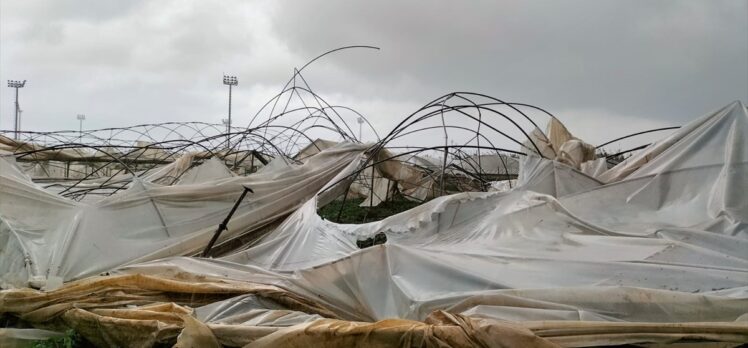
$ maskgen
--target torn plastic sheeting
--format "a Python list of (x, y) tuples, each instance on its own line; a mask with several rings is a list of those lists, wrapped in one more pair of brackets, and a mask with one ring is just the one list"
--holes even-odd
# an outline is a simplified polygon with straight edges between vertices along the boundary
[(184, 306), (198, 307), (241, 295), (251, 294), (277, 304), (285, 309), (317, 314), (325, 317), (336, 318), (334, 314), (320, 305), (275, 286), (243, 281), (233, 281), (208, 277), (199, 277), (188, 274), (179, 274), (172, 278), (137, 275), (94, 277), (68, 283), (56, 291), (45, 292), (29, 289), (5, 290), (0, 292), (0, 312), (15, 315), (26, 322), (39, 327), (59, 328), (64, 327), (73, 328), (87, 339), (100, 346), (116, 346), (147, 347), (159, 342), (167, 342), (175, 338), (183, 329), (183, 315), (193, 315), (193, 310)]
[(622, 180), (630, 176), (649, 175), (664, 171), (670, 171), (682, 168), (724, 163), (726, 156), (736, 155), (738, 160), (745, 160), (745, 133), (741, 133), (746, 127), (746, 106), (737, 101), (707, 114), (689, 123), (663, 139), (655, 142), (646, 148), (626, 159), (600, 176), (600, 180), (608, 183)]
[(556, 159), (558, 161), (574, 168), (579, 169), (581, 164), (595, 159), (596, 157), (595, 150), (597, 149), (592, 145), (588, 144), (578, 139), (572, 139), (566, 142), (559, 148), (559, 154)]
[(389, 346), (430, 347), (558, 347), (546, 339), (537, 336), (531, 331), (516, 324), (478, 321), (458, 315), (441, 312), (436, 312), (427, 319), (425, 323), (398, 319), (383, 320), (375, 323), (345, 322), (333, 320), (321, 320), (280, 330), (248, 344), (245, 348), (254, 348), (288, 346), (307, 346), (322, 343), (327, 347), (385, 347)]
[[(213, 336), (222, 344), (232, 346), (286, 342), (307, 341), (320, 335), (337, 337), (324, 342), (329, 343), (358, 341), (362, 346), (374, 345), (379, 342), (414, 338), (416, 343), (433, 338), (430, 332), (441, 330), (458, 344), (462, 342), (484, 342), (519, 344), (506, 336), (510, 333), (527, 342), (551, 342), (564, 346), (581, 346), (604, 343), (609, 344), (670, 341), (697, 337), (717, 341), (737, 342), (748, 334), (746, 322), (731, 322), (746, 306), (746, 299), (733, 299), (717, 296), (614, 287), (601, 287), (535, 290), (503, 290), (467, 298), (447, 308), (447, 312), (424, 313), (424, 322), (405, 320), (387, 320), (375, 323), (354, 322), (306, 317), (300, 313), (317, 313), (327, 317), (336, 317), (323, 303), (311, 301), (287, 290), (275, 286), (230, 280), (231, 272), (224, 269), (225, 276), (217, 278), (179, 273), (170, 278), (138, 275), (99, 277), (70, 283), (58, 290), (46, 293), (27, 289), (0, 291), (0, 312), (21, 314), (21, 319), (39, 326), (62, 324), (74, 328), (87, 339), (101, 346), (147, 347), (157, 343), (173, 342), (178, 334), (196, 343)], [(590, 323), (589, 318), (580, 318), (565, 322), (536, 320), (547, 319), (551, 309), (558, 311), (564, 308), (597, 311), (610, 314), (610, 318), (592, 318), (600, 321), (616, 317), (635, 322)], [(529, 322), (508, 322), (483, 310), (476, 310), (476, 305), (493, 307), (500, 306), (533, 311), (547, 310)], [(670, 323), (675, 318), (692, 318), (701, 322), (676, 325), (642, 323), (642, 318)], [(263, 318), (254, 317), (249, 322), (239, 317), (258, 307), (269, 307)], [(280, 323), (276, 320), (292, 313), (303, 321)], [(219, 260), (180, 259), (190, 261), (221, 264)], [(442, 300), (427, 307), (446, 307), (446, 302)], [(367, 339), (354, 334), (371, 332)], [(710, 303), (710, 311), (699, 306)], [(200, 323), (186, 317), (196, 315)], [(198, 307), (194, 312), (183, 305)], [(212, 336), (203, 329), (207, 325)], [(199, 303), (209, 303), (201, 308)], [(459, 334), (455, 338), (449, 332)], [(304, 330), (313, 327), (313, 332)]]
[[(369, 321), (394, 317), (419, 320), (432, 311), (487, 291), (506, 289), (541, 289), (560, 292), (565, 288), (620, 286), (688, 292), (709, 293), (709, 305), (695, 303), (699, 311), (689, 313), (675, 311), (661, 318), (665, 322), (698, 321), (702, 312), (734, 321), (746, 314), (745, 289), (748, 285), (748, 245), (745, 219), (738, 213), (711, 213), (707, 207), (719, 202), (727, 212), (746, 212), (737, 198), (745, 195), (744, 185), (725, 187), (730, 181), (719, 180), (726, 171), (737, 177), (748, 175), (748, 159), (732, 156), (709, 157), (716, 165), (687, 167), (604, 185), (568, 167), (540, 159), (536, 171), (524, 172), (520, 186), (507, 193), (463, 193), (436, 199), (413, 209), (377, 222), (358, 225), (335, 224), (317, 217), (313, 200), (304, 205), (256, 246), (223, 258), (236, 264), (222, 264), (222, 273), (231, 268), (238, 280), (251, 275), (242, 269), (246, 267), (271, 270), (283, 275), (277, 284), (305, 296), (319, 296), (346, 318)], [(731, 113), (712, 114), (714, 118), (731, 117), (732, 121), (708, 122), (715, 130), (699, 130), (698, 134), (746, 134), (745, 110), (742, 106)], [(718, 148), (675, 144), (694, 152), (740, 154), (741, 140), (712, 141), (686, 136), (682, 140), (709, 144)], [(562, 173), (570, 174), (558, 181), (571, 188), (562, 196), (555, 187), (557, 197), (537, 193), (536, 178), (557, 177)], [(625, 304), (619, 313), (610, 313), (604, 298), (585, 310), (597, 318), (625, 321)], [(355, 241), (381, 232), (387, 233), (387, 244), (358, 251)], [(210, 265), (194, 260), (169, 260), (179, 270), (212, 273)], [(712, 306), (716, 299), (732, 296), (739, 313)], [(128, 267), (127, 272), (148, 272), (148, 265)], [(699, 153), (690, 153), (687, 158), (704, 158)], [(656, 179), (660, 189), (643, 189), (651, 186)]]
[(598, 180), (576, 169), (555, 161), (547, 160), (531, 154), (521, 159), (518, 178), (515, 186), (517, 190), (529, 191), (546, 194), (556, 197), (560, 197), (591, 189), (603, 185)]
[[(747, 316), (748, 300), (745, 295), (714, 292), (695, 294), (683, 292), (597, 285), (598, 281), (591, 278), (590, 285), (583, 286), (563, 285), (559, 280), (572, 284), (574, 280), (564, 280), (565, 272), (545, 281), (542, 276), (528, 272), (526, 266), (515, 271), (526, 278), (525, 282), (502, 285), (524, 286), (524, 289), (487, 290), (499, 287), (500, 277), (516, 278), (502, 269), (495, 271), (497, 280), (484, 279), (492, 274), (490, 258), (483, 264), (472, 263), (477, 267), (483, 267), (483, 272), (473, 272), (472, 280), (467, 273), (456, 279), (456, 269), (448, 264), (439, 264), (423, 268), (427, 258), (433, 258), (440, 253), (426, 253), (424, 260), (416, 260), (406, 254), (388, 263), (383, 246), (368, 249), (340, 261), (291, 274), (277, 274), (261, 272), (256, 268), (212, 260), (199, 260), (187, 258), (175, 258), (129, 267), (124, 272), (161, 274), (191, 271), (198, 274), (224, 277), (230, 279), (256, 279), (266, 284), (274, 284), (301, 296), (311, 298), (343, 317), (351, 320), (368, 321), (395, 317), (422, 320), (433, 310), (440, 309), (475, 314), (477, 307), (483, 305), (483, 314), (499, 319), (548, 320), (558, 319), (561, 311), (587, 313), (580, 317), (568, 317), (572, 320), (643, 321), (675, 322), (694, 321), (734, 321)], [(674, 272), (667, 269), (659, 272), (658, 281), (668, 286)], [(711, 275), (711, 280), (718, 281), (724, 274)], [(605, 279), (603, 264), (599, 272), (599, 279)], [(378, 270), (377, 264), (387, 265), (383, 272)], [(417, 277), (413, 276), (414, 269), (422, 273)], [(452, 262), (459, 260), (459, 255), (454, 255)], [(423, 279), (432, 279), (427, 284)], [(702, 278), (693, 281), (706, 281)]]
[[(748, 169), (743, 137), (748, 133), (745, 108), (741, 104), (727, 112), (711, 114), (696, 127), (669, 146), (680, 151), (662, 151), (650, 163), (669, 163), (654, 171), (604, 186), (585, 175), (556, 164), (537, 163), (540, 170), (526, 171), (518, 188), (506, 193), (464, 193), (440, 198), (378, 222), (359, 225), (334, 224), (317, 217), (314, 199), (307, 202), (257, 245), (218, 261), (180, 257), (127, 266), (117, 272), (148, 274), (176, 274), (239, 281), (252, 280), (282, 289), (339, 317), (353, 321), (371, 322), (392, 317), (430, 323), (429, 314), (437, 310), (453, 311), (449, 331), (486, 333), (485, 339), (495, 342), (503, 336), (496, 331), (469, 331), (464, 328), (478, 321), (489, 325), (503, 319), (521, 319), (535, 326), (537, 320), (565, 320), (534, 327), (549, 342), (572, 346), (652, 342), (672, 342), (683, 339), (734, 342), (745, 342), (748, 311), (748, 264), (744, 196), (747, 188), (736, 179), (748, 176)], [(393, 322), (404, 328), (375, 333), (376, 324), (321, 321), (270, 332), (252, 327), (241, 328), (261, 338), (251, 343), (308, 342), (315, 335), (357, 333), (385, 334), (384, 339), (423, 337), (406, 328), (424, 324)], [(354, 240), (386, 232), (387, 243), (360, 251)], [(554, 195), (539, 193), (549, 175), (555, 179), (564, 173), (565, 189), (553, 182)], [(361, 336), (336, 337), (344, 343)], [(318, 332), (304, 332), (303, 328), (316, 327)], [(258, 308), (246, 308), (248, 315)]]
[(680, 324), (634, 323), (557, 322), (553, 321), (533, 322), (510, 322), (468, 317), (436, 310), (424, 323), (393, 319), (370, 323), (344, 322), (332, 320), (324, 320), (280, 330), (248, 344), (245, 348), (312, 345), (322, 342), (331, 347), (346, 347), (353, 346), (366, 347), (399, 346), (440, 347), (580, 347), (649, 343), (669, 343), (694, 341), (699, 342), (709, 341), (739, 344), (748, 341), (748, 326), (744, 323), (684, 323)]
[(424, 187), (430, 187), (434, 180), (426, 175), (424, 171), (404, 162), (394, 159), (389, 159), (395, 155), (385, 148), (377, 151), (373, 159), (376, 164), (362, 171), (350, 187), (350, 192), (355, 196), (360, 196), (364, 197), (360, 207), (374, 207), (394, 196), (399, 188), (407, 197), (423, 200), (434, 197), (429, 189), (420, 189)]
[(513, 188), (517, 186), (517, 180), (515, 179), (510, 179), (512, 180), (494, 181), (490, 182), (489, 192), (504, 192), (512, 190)]
[(457, 159), (457, 163), (460, 167), (473, 174), (504, 175), (518, 175), (519, 162), (517, 158), (501, 154), (483, 154), (479, 156), (477, 155)]
[(739, 345), (748, 341), (748, 324), (743, 322), (729, 323), (611, 323), (584, 322), (582, 323), (546, 321), (544, 322), (522, 322), (522, 326), (531, 330), (540, 337), (564, 347), (616, 346), (628, 344), (640, 344), (644, 343), (657, 344), (691, 343), (697, 346), (713, 346), (708, 343), (721, 342), (721, 347)]
[(580, 167), (580, 171), (586, 174), (591, 177), (596, 178), (608, 169), (607, 158), (604, 157), (589, 161), (581, 163)]
[[(748, 191), (748, 136), (748, 112), (742, 103), (736, 102), (696, 120), (680, 129), (674, 134), (642, 151), (601, 175), (602, 180), (609, 180), (625, 175), (626, 179), (606, 186), (604, 190), (593, 190), (563, 198), (564, 203), (581, 218), (594, 223), (607, 223), (630, 232), (644, 235), (656, 233), (661, 228), (664, 232), (674, 228), (678, 230), (667, 234), (687, 233), (694, 234), (714, 233), (716, 238), (735, 236), (734, 240), (712, 245), (719, 252), (721, 248), (730, 249), (729, 244), (745, 245), (748, 235), (748, 200), (744, 199)], [(742, 259), (747, 259), (745, 252), (734, 256)]]
[[(106, 176), (90, 178), (83, 180), (84, 175), (81, 173), (80, 178), (81, 180), (75, 183), (75, 189), (78, 190), (89, 188), (102, 192), (102, 184), (106, 183), (114, 187), (109, 190), (114, 193), (132, 185), (133, 178), (137, 176), (140, 181), (154, 184), (165, 185), (172, 185), (178, 180), (179, 176), (189, 170), (196, 153), (186, 153), (174, 161), (168, 164), (161, 166), (149, 171), (139, 171), (134, 174), (129, 172), (113, 173), (113, 176)], [(58, 194), (69, 188), (70, 181), (61, 181), (59, 182), (47, 182), (40, 184), (45, 190)], [(106, 195), (99, 195), (87, 194), (80, 197), (75, 197), (78, 201), (90, 204), (106, 198)], [(44, 177), (50, 177), (47, 175), (39, 175), (35, 173), (29, 173), (29, 169), (23, 169), (32, 176), (27, 181)], [(66, 175), (63, 170), (53, 177), (61, 178), (63, 177), (74, 178), (74, 176)], [(34, 168), (45, 166), (37, 162), (32, 164)], [(19, 166), (24, 167), (27, 163), (17, 163)]]
[(288, 310), (288, 307), (277, 302), (269, 298), (250, 294), (235, 297), (222, 301), (196, 308), (195, 313), (196, 317), (202, 322), (214, 324), (286, 327), (313, 321), (324, 318), (317, 314), (308, 314), (303, 312)]
[(198, 166), (190, 169), (180, 176), (176, 178), (176, 185), (189, 185), (230, 178), (235, 176), (224, 163), (215, 157), (214, 157), (207, 160)]
[(182, 316), (184, 327), (177, 338), (177, 342), (173, 348), (191, 348), (195, 347), (206, 348), (221, 348), (223, 347), (213, 333), (210, 328), (194, 318), (188, 315), (184, 315)]
[(310, 199), (326, 184), (346, 170), (352, 170), (366, 147), (362, 145), (342, 144), (310, 158), (304, 165), (242, 177), (227, 178), (195, 185), (161, 186), (137, 181), (128, 189), (93, 204), (78, 203), (60, 197), (17, 175), (14, 164), (7, 158), (0, 158), (0, 237), (4, 246), (0, 251), (0, 275), (3, 286), (26, 287), (30, 282), (35, 286), (55, 287), (66, 281), (96, 274), (130, 262), (194, 253), (204, 247), (218, 224), (233, 205), (243, 186), (250, 186), (255, 192), (242, 204), (219, 241), (224, 241), (270, 222), (291, 212), (300, 204)]
[(317, 139), (299, 151), (294, 157), (294, 159), (300, 161), (304, 162), (316, 154), (329, 148), (336, 146), (338, 142), (322, 139)]
[(530, 132), (528, 141), (524, 143), (525, 148), (545, 159), (553, 159), (579, 170), (581, 163), (595, 159), (595, 147), (573, 136), (561, 122), (554, 117), (550, 119), (546, 129), (547, 137), (537, 127)]

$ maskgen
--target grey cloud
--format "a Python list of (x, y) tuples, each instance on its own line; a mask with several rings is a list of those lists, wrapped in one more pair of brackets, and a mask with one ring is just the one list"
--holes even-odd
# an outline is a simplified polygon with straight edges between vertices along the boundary
[[(219, 122), (225, 113), (225, 91), (219, 79), (224, 72), (239, 76), (240, 84), (234, 98), (238, 122), (247, 122), (264, 98), (280, 88), (295, 68), (323, 51), (344, 45), (361, 44), (380, 46), (382, 51), (354, 50), (326, 57), (304, 72), (309, 83), (333, 104), (344, 103), (374, 118), (383, 132), (399, 118), (441, 94), (459, 90), (480, 92), (510, 100), (542, 105), (585, 134), (597, 134), (584, 128), (604, 118), (611, 127), (600, 129), (600, 140), (639, 127), (680, 124), (730, 101), (748, 97), (748, 1), (546, 1), (424, 2), (377, 1), (357, 3), (346, 1), (208, 1), (186, 0), (156, 1), (13, 1), (0, 2), (0, 79), (29, 79), (29, 84), (22, 94), (25, 124), (35, 129), (72, 128), (75, 113), (89, 113), (88, 126), (101, 127), (134, 123), (183, 120)], [(4, 87), (0, 92), (0, 128), (9, 128), (12, 111), (11, 93)]]
[(420, 82), (422, 97), (462, 89), (471, 89), (510, 99), (522, 100), (558, 109), (581, 108), (604, 108), (619, 113), (662, 118), (682, 122), (707, 109), (748, 95), (748, 43), (747, 6), (745, 2), (605, 2), (577, 1), (481, 3), (443, 2), (422, 3), (387, 1), (372, 2), (364, 6), (356, 6), (344, 1), (291, 3), (276, 21), (276, 30), (293, 46), (309, 55), (327, 45), (361, 43), (377, 45), (384, 49), (379, 53), (353, 60), (338, 58), (334, 64), (344, 66), (352, 73), (385, 85), (407, 75)]

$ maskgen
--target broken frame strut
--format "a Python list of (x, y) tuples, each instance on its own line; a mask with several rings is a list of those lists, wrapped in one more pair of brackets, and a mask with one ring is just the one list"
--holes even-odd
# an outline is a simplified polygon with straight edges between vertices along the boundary
[(213, 236), (201, 255), (203, 257), (208, 257), (211, 249), (219, 237), (222, 232), (227, 229), (227, 225), (235, 212), (247, 194), (248, 192), (255, 193), (250, 187), (243, 186), (244, 188), (243, 192), (237, 200), (229, 213), (223, 221), (219, 225)]

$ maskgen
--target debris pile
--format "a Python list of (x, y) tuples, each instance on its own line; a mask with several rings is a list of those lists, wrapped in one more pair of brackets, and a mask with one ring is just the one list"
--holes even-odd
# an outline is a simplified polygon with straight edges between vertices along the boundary
[[(0, 344), (53, 337), (70, 329), (97, 346), (260, 347), (315, 345), (336, 346), (566, 347), (695, 342), (743, 343), (748, 337), (748, 108), (738, 101), (692, 121), (651, 144), (610, 155), (574, 136), (557, 118), (537, 107), (470, 93), (452, 93), (438, 98), (409, 116), (376, 142), (362, 143), (347, 124), (359, 114), (329, 104), (316, 95), (297, 71), (286, 87), (253, 118), (260, 125), (225, 132), (210, 124), (161, 124), (69, 134), (65, 132), (29, 133), (19, 141), (0, 135), (0, 287), (0, 316), (19, 325), (0, 330)], [(342, 209), (355, 199), (355, 209), (375, 209), (380, 203), (400, 199), (423, 203), (375, 222), (339, 224), (340, 212), (325, 219), (317, 212), (332, 201)], [(236, 203), (236, 209), (208, 258), (198, 256)], [(162, 139), (154, 137), (155, 129), (169, 129)], [(291, 100), (313, 99), (295, 109)], [(548, 121), (545, 132), (539, 127), (539, 114)], [(254, 192), (239, 200), (246, 187)], [(330, 141), (314, 132), (327, 131)]]

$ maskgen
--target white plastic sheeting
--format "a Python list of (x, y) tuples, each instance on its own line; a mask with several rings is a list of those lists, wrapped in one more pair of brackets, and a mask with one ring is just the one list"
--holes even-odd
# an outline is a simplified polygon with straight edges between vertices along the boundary
[[(333, 185), (359, 166), (363, 147), (347, 145), (330, 149), (310, 159), (305, 166), (321, 160), (325, 175), (318, 175), (325, 194), (304, 201), (303, 196), (284, 195), (303, 204), (258, 244), (220, 259), (173, 257), (121, 267), (117, 272), (141, 275), (90, 279), (80, 283), (144, 284), (137, 291), (180, 289), (194, 295), (197, 288), (213, 288), (214, 292), (247, 289), (238, 296), (195, 309), (196, 319), (172, 320), (170, 330), (182, 329), (178, 344), (207, 338), (213, 344), (271, 346), (286, 342), (355, 342), (373, 345), (383, 342), (412, 342), (416, 330), (435, 332), (434, 315), (466, 323), (451, 328), (481, 342), (506, 343), (506, 332), (479, 324), (518, 320), (530, 339), (549, 339), (548, 345), (583, 346), (648, 342), (671, 342), (688, 339), (742, 342), (748, 334), (748, 206), (744, 197), (748, 189), (748, 111), (738, 102), (703, 117), (605, 173), (598, 180), (568, 166), (534, 156), (523, 159), (516, 188), (505, 192), (469, 192), (436, 198), (426, 204), (378, 222), (356, 225), (334, 224), (316, 215), (317, 204), (344, 192), (343, 185)], [(115, 323), (132, 330), (117, 341), (136, 336), (146, 320), (131, 320), (130, 308), (115, 311), (124, 318), (103, 315), (116, 310), (90, 311), (74, 308), (64, 314), (69, 318), (96, 317), (95, 325)], [(6, 308), (29, 307), (44, 306), (49, 293), (22, 291), (3, 293)], [(0, 175), (14, 184), (2, 186), (5, 196), (11, 189), (38, 193), (16, 166), (0, 166)], [(48, 312), (86, 296), (87, 288), (73, 284), (56, 292), (68, 301), (43, 307)], [(31, 235), (36, 231), (3, 215), (4, 236)], [(388, 237), (386, 243), (359, 250), (355, 241), (383, 233)], [(197, 185), (173, 186), (174, 190), (212, 185), (208, 192), (241, 178), (229, 178)], [(292, 174), (300, 168), (292, 166), (267, 180), (300, 179)], [(66, 200), (43, 198), (44, 207), (77, 205)], [(159, 192), (151, 184), (141, 183), (141, 190), (130, 189), (128, 195)], [(146, 306), (131, 311), (167, 318)], [(394, 321), (364, 323), (389, 318), (415, 319), (425, 323)], [(1, 205), (3, 214), (14, 212), (12, 204)], [(138, 337), (166, 331), (156, 327)], [(358, 322), (319, 319), (319, 315)], [(126, 204), (127, 193), (116, 200), (116, 204)], [(21, 200), (21, 207), (28, 208), (31, 203)], [(93, 325), (88, 332), (104, 331)]]
[(251, 294), (239, 296), (197, 308), (195, 313), (197, 319), (205, 323), (210, 323), (230, 325), (265, 326), (279, 327), (290, 326), (322, 319), (323, 317), (317, 314), (309, 314), (297, 311), (292, 311), (272, 300)]
[(223, 162), (214, 157), (209, 159), (197, 167), (191, 168), (176, 178), (175, 185), (188, 185), (223, 179), (227, 179), (235, 176)]
[[(748, 199), (748, 113), (742, 104), (737, 102), (704, 117), (644, 151), (642, 155), (611, 169), (609, 178), (621, 179), (606, 185), (571, 168), (532, 156), (523, 163), (518, 188), (508, 192), (464, 193), (438, 198), (411, 210), (377, 222), (359, 225), (342, 225), (325, 221), (316, 214), (316, 200), (310, 200), (255, 246), (219, 260), (172, 258), (126, 267), (119, 272), (153, 274), (183, 272), (274, 284), (333, 308), (342, 318), (369, 321), (393, 317), (422, 320), (436, 308), (475, 316), (512, 320), (581, 320), (671, 322), (700, 321), (748, 321)], [(379, 233), (387, 234), (387, 243), (358, 251), (356, 241)]]
[(316, 194), (318, 190), (358, 159), (366, 147), (353, 144), (342, 144), (309, 158), (304, 165), (284, 167), (277, 171), (266, 171), (245, 177), (231, 177), (229, 172), (215, 169), (221, 163), (208, 161), (204, 170), (195, 168), (179, 181), (180, 185), (164, 186), (136, 179), (130, 188), (91, 204), (70, 201), (43, 189), (34, 183), (16, 166), (12, 157), (0, 157), (0, 284), (4, 287), (22, 287), (29, 286), (54, 288), (66, 281), (97, 274), (127, 263), (194, 253), (202, 249), (243, 190), (242, 185), (250, 186), (255, 193), (247, 197), (233, 218), (219, 242), (227, 240), (271, 222), (293, 211)]
[(604, 172), (607, 171), (608, 167), (607, 158), (603, 157), (581, 163), (580, 167), (580, 171), (592, 177), (596, 177), (600, 175)]
[(545, 134), (536, 128), (529, 134), (530, 140), (525, 142), (525, 149), (538, 153), (544, 158), (553, 159), (578, 169), (582, 163), (595, 159), (595, 147), (573, 136), (561, 122), (555, 118), (551, 118), (547, 126)]
[(599, 181), (573, 168), (559, 162), (543, 159), (537, 156), (531, 154), (522, 158), (520, 164), (520, 172), (517, 180), (517, 184), (522, 190), (551, 195), (555, 197), (559, 197), (600, 186), (602, 185)]

